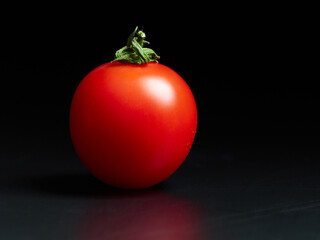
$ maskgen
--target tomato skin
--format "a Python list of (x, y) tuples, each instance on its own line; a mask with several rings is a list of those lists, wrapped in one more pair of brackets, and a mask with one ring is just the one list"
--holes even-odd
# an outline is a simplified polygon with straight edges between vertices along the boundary
[(79, 157), (90, 172), (101, 181), (113, 186), (132, 189), (149, 187), (163, 181), (176, 171), (185, 159), (189, 152), (195, 136), (197, 124), (197, 112), (195, 100), (189, 87), (179, 75), (171, 69), (159, 63), (151, 63), (140, 65), (115, 62), (101, 65), (89, 73), (81, 82), (76, 90), (72, 100), (70, 112), (70, 131), (73, 144)]

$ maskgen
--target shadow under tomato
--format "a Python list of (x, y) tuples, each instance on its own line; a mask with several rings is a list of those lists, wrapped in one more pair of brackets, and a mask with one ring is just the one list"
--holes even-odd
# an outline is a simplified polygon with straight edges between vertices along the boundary
[(110, 186), (102, 182), (94, 177), (88, 173), (77, 174), (75, 173), (69, 173), (64, 174), (57, 174), (35, 175), (17, 178), (14, 182), (14, 188), (23, 192), (27, 191), (31, 191), (35, 193), (50, 195), (59, 195), (79, 197), (110, 197), (115, 196), (115, 197), (132, 195), (137, 194), (143, 194), (144, 192), (155, 191), (161, 191), (167, 189), (168, 187), (165, 183), (161, 183), (152, 187), (145, 189), (137, 190), (133, 190), (121, 189)]

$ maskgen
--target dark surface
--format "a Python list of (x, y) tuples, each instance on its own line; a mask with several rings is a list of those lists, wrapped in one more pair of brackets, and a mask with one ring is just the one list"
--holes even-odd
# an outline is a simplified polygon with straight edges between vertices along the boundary
[[(42, 117), (38, 116), (38, 122), (30, 121), (27, 115), (24, 120), (12, 118), (16, 113), (7, 109), (7, 120), (3, 121), (0, 157), (0, 239), (91, 239), (185, 239), (247, 239), (320, 239), (320, 206), (319, 141), (316, 137), (296, 136), (213, 136), (203, 141), (203, 132), (199, 131), (192, 149), (185, 162), (177, 172), (161, 184), (148, 189), (135, 191), (120, 190), (105, 185), (94, 178), (87, 172), (73, 150), (64, 119), (54, 117), (63, 115), (60, 108), (51, 108), (50, 111), (42, 109)], [(24, 105), (30, 117), (38, 112), (42, 106)]]
[[(166, 240), (273, 239), (320, 239), (320, 180), (319, 163), (320, 155), (319, 72), (315, 61), (317, 44), (314, 14), (304, 11), (301, 5), (295, 10), (293, 4), (284, 6), (245, 6), (241, 1), (240, 6), (232, 5), (222, 6), (184, 5), (184, 10), (171, 8), (164, 4), (165, 11), (156, 14), (159, 4), (138, 20), (138, 14), (126, 13), (124, 7), (107, 9), (86, 4), (83, 11), (74, 9), (70, 11), (64, 6), (21, 6), (3, 10), (11, 16), (1, 22), (2, 48), (0, 62), (1, 77), (0, 94), (0, 239), (10, 240), (65, 239), (140, 239)], [(197, 102), (199, 122), (195, 142), (187, 159), (178, 171), (164, 182), (149, 189), (134, 191), (120, 190), (104, 185), (89, 174), (75, 153), (69, 136), (68, 115), (73, 93), (83, 77), (96, 67), (113, 59), (114, 52), (123, 46), (136, 25), (143, 26), (152, 47), (161, 57), (160, 61), (180, 74), (191, 88)], [(136, 12), (143, 13), (140, 5)]]

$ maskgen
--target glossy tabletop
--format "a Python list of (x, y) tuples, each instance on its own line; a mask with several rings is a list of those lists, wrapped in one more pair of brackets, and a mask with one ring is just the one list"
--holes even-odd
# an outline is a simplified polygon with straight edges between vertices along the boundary
[[(236, 239), (254, 240), (259, 239), (320, 239), (320, 174), (318, 169), (320, 154), (317, 139), (304, 137), (216, 136), (210, 138), (203, 138), (203, 132), (199, 131), (191, 151), (183, 165), (168, 179), (159, 185), (143, 190), (122, 190), (110, 187), (98, 181), (87, 172), (74, 151), (67, 130), (67, 126), (53, 121), (50, 114), (42, 117), (38, 122), (26, 121), (24, 126), (17, 125), (18, 119), (6, 118), (2, 124), (0, 175), (0, 239), (42, 239), (88, 239), (92, 240), (101, 239), (205, 240)], [(53, 125), (39, 124), (40, 120)]]

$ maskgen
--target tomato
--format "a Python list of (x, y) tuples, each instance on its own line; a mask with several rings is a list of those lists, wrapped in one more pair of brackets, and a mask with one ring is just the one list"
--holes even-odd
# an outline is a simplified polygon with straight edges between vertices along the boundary
[(70, 129), (73, 145), (79, 157), (90, 172), (100, 180), (110, 185), (122, 188), (128, 188), (132, 189), (149, 187), (163, 181), (176, 171), (185, 159), (189, 152), (195, 136), (197, 124), (197, 113), (196, 104), (191, 91), (186, 83), (175, 71), (157, 62), (160, 57), (151, 48), (145, 48), (143, 44), (151, 44), (145, 40), (146, 36), (144, 32), (136, 27), (127, 40), (127, 44), (116, 52), (115, 58), (112, 62), (101, 65), (88, 74), (78, 86), (72, 100), (70, 112)]
[(192, 92), (184, 80), (173, 70), (159, 63), (152, 62), (140, 65), (127, 63), (114, 62), (101, 65), (88, 74), (81, 82), (75, 92), (72, 100), (70, 112), (70, 129), (73, 145), (79, 157), (90, 172), (101, 181), (113, 186), (132, 189), (149, 187), (163, 181), (176, 171), (185, 159), (189, 152), (195, 136), (197, 124), (197, 113), (196, 104)]

